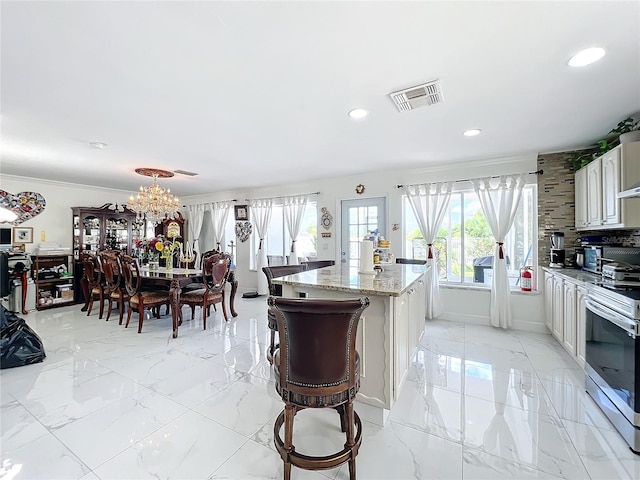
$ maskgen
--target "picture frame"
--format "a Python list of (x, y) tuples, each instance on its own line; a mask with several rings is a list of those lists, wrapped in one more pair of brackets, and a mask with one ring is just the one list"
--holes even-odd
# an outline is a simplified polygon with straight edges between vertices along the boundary
[(33, 227), (24, 227), (18, 226), (20, 227), (13, 227), (12, 234), (12, 244), (22, 244), (33, 243)]
[(235, 207), (234, 205), (235, 220), (238, 221), (248, 221), (249, 219), (249, 213), (248, 206), (246, 205), (236, 205)]

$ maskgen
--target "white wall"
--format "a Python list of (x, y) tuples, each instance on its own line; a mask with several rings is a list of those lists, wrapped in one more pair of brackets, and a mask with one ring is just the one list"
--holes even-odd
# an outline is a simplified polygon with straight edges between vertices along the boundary
[(43, 212), (22, 224), (26, 227), (33, 227), (33, 244), (25, 244), (25, 251), (30, 252), (37, 247), (41, 240), (43, 233), (47, 242), (58, 242), (60, 246), (72, 248), (73, 242), (72, 214), (71, 207), (82, 206), (99, 207), (107, 203), (125, 204), (132, 192), (48, 181), (40, 179), (2, 175), (0, 179), (0, 189), (15, 194), (25, 191), (32, 191), (40, 194), (46, 199), (46, 206)]
[[(537, 153), (525, 156), (480, 162), (451, 164), (427, 169), (408, 169), (396, 168), (386, 172), (330, 178), (319, 178), (311, 182), (267, 187), (251, 190), (235, 190), (190, 197), (181, 195), (184, 204), (193, 204), (236, 199), (240, 205), (247, 199), (264, 198), (321, 191), (315, 198), (318, 208), (326, 207), (334, 218), (330, 239), (318, 238), (318, 258), (340, 261), (341, 215), (340, 206), (342, 200), (361, 198), (387, 197), (387, 238), (391, 241), (392, 253), (402, 257), (403, 229), (392, 231), (391, 224), (403, 224), (402, 205), (402, 192), (395, 185), (473, 178), (514, 173), (531, 172), (536, 170)], [(99, 206), (107, 202), (125, 202), (130, 192), (69, 185), (17, 177), (3, 176), (0, 187), (12, 193), (29, 190), (41, 193), (47, 200), (47, 210), (24, 226), (33, 226), (35, 241), (39, 241), (40, 230), (46, 231), (47, 241), (56, 241), (65, 246), (71, 246), (72, 236), (71, 213), (70, 206)], [(444, 318), (461, 321), (489, 324), (489, 292), (464, 289), (443, 289)], [(516, 328), (544, 332), (542, 295), (526, 295), (512, 295), (512, 309)], [(236, 274), (240, 290), (256, 290), (259, 272), (249, 270), (250, 241), (236, 244)], [(201, 249), (213, 248), (213, 244), (201, 236)], [(202, 234), (208, 235), (210, 219), (206, 214)], [(357, 184), (365, 184), (365, 191), (361, 196), (354, 193)], [(325, 231), (322, 227), (318, 226), (318, 233)], [(318, 177), (322, 174), (319, 166)]]

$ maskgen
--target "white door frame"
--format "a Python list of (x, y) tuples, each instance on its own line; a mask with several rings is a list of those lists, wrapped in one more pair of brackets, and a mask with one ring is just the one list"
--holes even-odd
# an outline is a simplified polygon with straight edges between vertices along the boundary
[(347, 250), (349, 242), (349, 233), (348, 214), (349, 208), (367, 206), (374, 206), (378, 207), (378, 220), (375, 226), (383, 237), (388, 238), (387, 229), (387, 197), (373, 197), (368, 198), (347, 199), (339, 201), (340, 220), (340, 241), (337, 246), (339, 248), (337, 261), (341, 263), (347, 263), (348, 259)]

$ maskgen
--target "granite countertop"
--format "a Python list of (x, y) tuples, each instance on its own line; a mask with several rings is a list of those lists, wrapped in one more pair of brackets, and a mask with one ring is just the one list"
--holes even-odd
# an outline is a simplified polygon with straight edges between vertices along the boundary
[(372, 295), (401, 296), (416, 281), (421, 278), (429, 266), (405, 264), (391, 264), (382, 266), (382, 271), (375, 274), (360, 274), (357, 268), (353, 267), (338, 265), (302, 272), (297, 274), (274, 278), (272, 283), (301, 287), (310, 287), (322, 289)]
[(582, 270), (578, 269), (566, 268), (558, 268), (542, 267), (543, 271), (549, 272), (555, 275), (560, 275), (580, 282), (589, 283), (595, 283), (602, 280), (601, 275), (592, 273)]

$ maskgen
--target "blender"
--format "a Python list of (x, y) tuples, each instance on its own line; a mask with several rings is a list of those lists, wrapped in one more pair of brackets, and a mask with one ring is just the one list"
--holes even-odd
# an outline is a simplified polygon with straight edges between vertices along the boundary
[(549, 266), (553, 268), (563, 268), (565, 259), (564, 240), (564, 232), (552, 232), (550, 239), (551, 243), (550, 256), (550, 262)]

